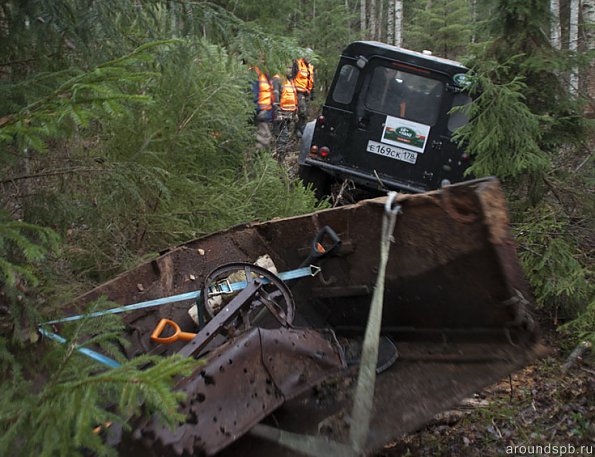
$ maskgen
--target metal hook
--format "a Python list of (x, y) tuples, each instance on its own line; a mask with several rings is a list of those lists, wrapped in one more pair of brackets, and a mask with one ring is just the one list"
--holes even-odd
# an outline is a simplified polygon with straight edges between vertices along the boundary
[(389, 193), (388, 191), (388, 197), (385, 203), (385, 210), (388, 215), (396, 215), (400, 213), (401, 211), (401, 207), (400, 205), (396, 203), (396, 200), (398, 193), (394, 191), (390, 191)]

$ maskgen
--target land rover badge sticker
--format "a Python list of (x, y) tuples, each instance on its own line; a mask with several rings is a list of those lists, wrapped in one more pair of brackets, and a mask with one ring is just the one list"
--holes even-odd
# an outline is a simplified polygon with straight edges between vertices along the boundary
[(387, 116), (381, 142), (392, 145), (401, 147), (419, 153), (423, 153), (429, 134), (430, 126), (391, 116)]

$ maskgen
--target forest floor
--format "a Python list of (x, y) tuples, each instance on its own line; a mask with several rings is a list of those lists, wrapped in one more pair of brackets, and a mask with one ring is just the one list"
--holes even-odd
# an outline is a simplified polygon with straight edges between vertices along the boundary
[(572, 367), (564, 369), (569, 350), (560, 348), (561, 336), (551, 330), (544, 335), (545, 344), (551, 348), (549, 355), (478, 393), (458, 409), (441, 414), (428, 426), (395, 442), (387, 444), (378, 457), (419, 456), (476, 456), (529, 455), (533, 456), (566, 455), (595, 455), (595, 356), (592, 351), (575, 360)]

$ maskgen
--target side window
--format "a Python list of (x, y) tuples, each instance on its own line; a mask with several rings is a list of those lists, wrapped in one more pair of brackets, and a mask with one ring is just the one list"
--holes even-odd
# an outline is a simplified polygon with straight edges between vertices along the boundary
[(350, 64), (345, 64), (340, 70), (339, 76), (332, 95), (333, 100), (339, 103), (345, 104), (349, 104), (352, 100), (359, 74), (359, 68), (356, 67)]
[[(452, 132), (459, 128), (464, 126), (469, 122), (469, 118), (466, 109), (458, 109), (455, 111), (450, 111), (449, 118), (447, 127), (450, 132)], [(461, 93), (454, 95), (452, 108), (464, 106), (469, 104), (473, 101), (469, 96)]]

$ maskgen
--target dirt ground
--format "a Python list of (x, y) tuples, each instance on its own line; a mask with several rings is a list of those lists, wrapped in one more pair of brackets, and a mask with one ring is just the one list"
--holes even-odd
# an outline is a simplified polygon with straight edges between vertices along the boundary
[(575, 361), (572, 367), (564, 369), (569, 351), (559, 349), (560, 337), (552, 330), (543, 336), (551, 351), (546, 357), (477, 394), (458, 409), (444, 413), (435, 418), (434, 422), (416, 433), (408, 435), (399, 441), (387, 444), (384, 451), (378, 457), (417, 456), (474, 456), (531, 455), (538, 456), (561, 455), (595, 455), (595, 357), (591, 350)]

